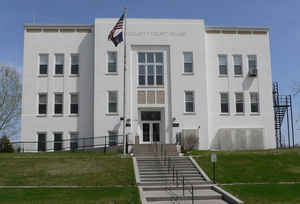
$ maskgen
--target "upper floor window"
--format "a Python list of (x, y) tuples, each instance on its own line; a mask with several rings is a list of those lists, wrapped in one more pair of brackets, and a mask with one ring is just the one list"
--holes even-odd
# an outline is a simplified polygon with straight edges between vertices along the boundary
[(240, 55), (235, 55), (233, 56), (234, 64), (234, 75), (239, 76), (241, 76), (243, 74), (242, 65), (242, 56)]
[(40, 54), (39, 57), (40, 58), (39, 61), (39, 74), (44, 75), (48, 74), (48, 70), (49, 56), (48, 54)]
[(79, 109), (78, 100), (79, 102), (78, 98), (78, 94), (76, 93), (72, 93), (74, 94), (70, 94), (71, 101), (70, 106), (70, 113), (73, 114), (77, 114), (79, 113)]
[(226, 75), (228, 74), (227, 65), (227, 55), (220, 55), (218, 56), (219, 62), (219, 74), (222, 75)]
[(241, 91), (240, 93), (235, 93), (236, 110), (236, 113), (244, 113), (244, 95)]
[(79, 55), (77, 54), (72, 54), (71, 57), (71, 75), (78, 75), (79, 73)]
[(39, 103), (38, 110), (38, 114), (47, 114), (47, 100), (48, 102), (47, 98), (47, 94), (45, 93), (40, 93), (39, 96)]
[(220, 97), (221, 109), (221, 113), (229, 113), (229, 94), (227, 93), (220, 93)]
[(55, 75), (60, 75), (64, 74), (64, 55), (62, 54), (56, 54), (55, 57)]
[(114, 52), (108, 52), (108, 73), (116, 73), (117, 71), (117, 52), (113, 51)]
[(249, 70), (252, 69), (256, 69), (257, 67), (257, 59), (256, 55), (248, 55), (248, 62)]
[(259, 111), (259, 94), (257, 92), (254, 92), (250, 93), (250, 98), (251, 108), (251, 112), (254, 113), (258, 113)]
[(193, 73), (193, 53), (191, 52), (185, 52), (183, 53), (184, 57), (184, 73)]
[(255, 77), (256, 75), (257, 77), (257, 59), (256, 55), (248, 55), (248, 60), (249, 74), (248, 72), (249, 76)]
[(108, 94), (108, 113), (117, 113), (118, 109), (117, 110), (118, 102), (117, 91), (109, 91)]
[(139, 52), (138, 55), (138, 84), (141, 85), (162, 85), (164, 84), (164, 80), (163, 53), (159, 52), (146, 52), (148, 53), (143, 52)]
[(63, 93), (55, 93), (54, 97), (55, 95), (55, 99), (54, 112), (56, 114), (63, 114)]
[(185, 94), (185, 112), (188, 113), (193, 113), (195, 111), (194, 108), (195, 110), (194, 105), (194, 92), (192, 91), (186, 91)]

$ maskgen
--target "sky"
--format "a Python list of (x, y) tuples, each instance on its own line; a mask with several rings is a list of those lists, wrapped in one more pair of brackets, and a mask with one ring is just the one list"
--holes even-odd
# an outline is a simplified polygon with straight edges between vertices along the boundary
[[(300, 53), (299, 49), (300, 41), (300, 0), (126, 0), (17, 0), (0, 0), (0, 63), (13, 66), (22, 71), (23, 49), (23, 25), (27, 23), (50, 24), (93, 24), (95, 18), (108, 17), (119, 17), (125, 5), (128, 9), (128, 18), (181, 18), (204, 19), (206, 25), (229, 26), (266, 26), (270, 28), (271, 60), (273, 81), (278, 81), (281, 93), (284, 94), (292, 94), (296, 83), (300, 83)], [(293, 98), (294, 104), (296, 127), (295, 129), (298, 137), (300, 137), (300, 95)]]

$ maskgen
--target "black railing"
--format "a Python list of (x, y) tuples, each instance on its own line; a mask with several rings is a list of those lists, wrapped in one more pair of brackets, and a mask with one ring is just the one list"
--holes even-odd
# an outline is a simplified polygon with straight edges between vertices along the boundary
[[(51, 152), (80, 151), (92, 151), (97, 149), (101, 150), (105, 153), (110, 149), (115, 147), (119, 147), (123, 146), (123, 135), (111, 135), (109, 136), (87, 137), (83, 138), (71, 139), (56, 140), (40, 141), (22, 141), (2, 143), (0, 145), (0, 152), (5, 152), (4, 150), (10, 149), (7, 147), (12, 147), (17, 152)], [(128, 142), (128, 134), (125, 138), (126, 151), (128, 154), (128, 148), (130, 144)]]

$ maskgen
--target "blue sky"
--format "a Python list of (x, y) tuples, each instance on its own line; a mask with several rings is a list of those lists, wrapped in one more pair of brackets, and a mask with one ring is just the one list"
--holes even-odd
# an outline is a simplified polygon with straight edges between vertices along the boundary
[[(0, 63), (14, 66), (21, 69), (22, 65), (23, 45), (23, 24), (28, 23), (32, 23), (34, 18), (36, 23), (63, 24), (92, 24), (95, 17), (119, 17), (125, 4), (128, 8), (128, 17), (139, 18), (199, 18), (204, 19), (207, 25), (242, 26), (266, 26), (270, 27), (271, 52), (273, 79), (279, 82), (282, 94), (287, 94), (291, 93), (295, 82), (300, 82), (300, 53), (299, 49), (300, 41), (300, 0), (190, 0), (86, 0), (1, 0), (0, 5)], [(300, 95), (294, 99), (295, 114), (295, 118), (300, 118), (300, 109), (296, 107), (300, 105)], [(296, 128), (300, 128), (298, 123)]]

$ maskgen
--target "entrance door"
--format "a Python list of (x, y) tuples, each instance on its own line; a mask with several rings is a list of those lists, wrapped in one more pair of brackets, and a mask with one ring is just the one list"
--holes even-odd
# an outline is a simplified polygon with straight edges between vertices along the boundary
[(160, 124), (161, 120), (161, 112), (159, 111), (141, 111), (142, 132), (142, 143), (147, 143), (160, 142), (160, 136), (161, 128)]
[(143, 138), (142, 136), (143, 143), (151, 143), (160, 142), (160, 123), (158, 122), (146, 121), (142, 123), (142, 128)]

